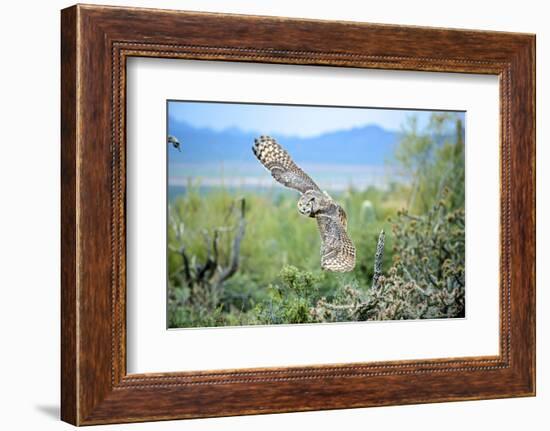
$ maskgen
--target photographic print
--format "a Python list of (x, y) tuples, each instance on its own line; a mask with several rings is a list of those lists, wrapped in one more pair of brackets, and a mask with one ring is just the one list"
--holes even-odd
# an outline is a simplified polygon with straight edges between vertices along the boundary
[(374, 108), (187, 101), (171, 100), (167, 101), (167, 272), (167, 326), (172, 328), (325, 323), (387, 320), (465, 318), (465, 112)]

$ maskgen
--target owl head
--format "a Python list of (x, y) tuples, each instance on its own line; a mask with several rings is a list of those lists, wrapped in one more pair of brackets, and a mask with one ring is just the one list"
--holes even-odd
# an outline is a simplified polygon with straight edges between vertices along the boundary
[(297, 206), (299, 212), (303, 215), (310, 217), (315, 217), (318, 211), (322, 209), (324, 206), (326, 198), (322, 193), (313, 190), (309, 190), (303, 194), (298, 201)]
[(315, 198), (311, 196), (307, 196), (306, 194), (302, 195), (298, 201), (297, 206), (298, 206), (298, 210), (301, 214), (306, 216), (313, 217), (313, 202)]

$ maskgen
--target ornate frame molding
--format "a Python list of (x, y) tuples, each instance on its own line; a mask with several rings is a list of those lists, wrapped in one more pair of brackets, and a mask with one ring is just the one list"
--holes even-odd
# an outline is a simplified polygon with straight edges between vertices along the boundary
[[(62, 419), (74, 424), (90, 424), (383, 405), (533, 395), (535, 376), (535, 263), (534, 35), (286, 19), (78, 5), (62, 11), (62, 390)], [(501, 206), (500, 355), (493, 357), (476, 357), (237, 370), (126, 375), (126, 290), (125, 241), (126, 141), (125, 137), (126, 59), (131, 56), (336, 66), (369, 68), (493, 74), (500, 76), (501, 132)], [(317, 41), (306, 40), (309, 34), (317, 34)], [(342, 36), (337, 40), (328, 36), (336, 32)], [(253, 31), (252, 27), (270, 29), (265, 32)], [(218, 32), (203, 31), (214, 26)], [(307, 390), (307, 400), (300, 397)], [(256, 399), (246, 396), (254, 392)]]

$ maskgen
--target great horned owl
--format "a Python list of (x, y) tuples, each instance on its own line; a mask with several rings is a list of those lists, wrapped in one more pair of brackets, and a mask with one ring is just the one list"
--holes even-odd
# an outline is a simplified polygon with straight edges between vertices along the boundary
[(262, 136), (255, 140), (252, 150), (258, 159), (271, 173), (274, 179), (285, 186), (299, 191), (301, 195), (298, 201), (298, 210), (302, 214), (316, 219), (321, 237), (321, 267), (325, 270), (339, 272), (347, 272), (353, 270), (355, 263), (356, 250), (346, 231), (347, 225), (347, 217), (345, 211), (326, 192), (322, 191), (317, 185), (292, 159), (288, 153), (272, 138), (268, 136)]

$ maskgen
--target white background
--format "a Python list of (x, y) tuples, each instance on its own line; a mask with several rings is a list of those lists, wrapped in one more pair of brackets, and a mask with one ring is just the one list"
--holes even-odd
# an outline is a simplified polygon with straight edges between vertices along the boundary
[[(499, 219), (499, 82), (496, 76), (463, 74), (365, 70), (360, 69), (218, 62), (142, 58), (129, 60), (128, 67), (127, 167), (128, 171), (127, 225), (128, 373), (360, 362), (471, 356), (494, 356), (498, 354), (499, 225), (494, 221)], [(211, 100), (304, 104), (329, 104), (339, 106), (362, 106), (460, 110), (466, 112), (466, 318), (391, 322), (360, 322), (318, 325), (279, 325), (247, 327), (166, 330), (166, 260), (166, 150), (164, 145), (150, 145), (164, 142), (166, 130), (166, 99)]]
[[(4, 2), (0, 19), (3, 48), (0, 88), (2, 112), (0, 172), (2, 204), (0, 211), (0, 285), (2, 296), (0, 307), (2, 338), (0, 395), (2, 408), (0, 427), (11, 430), (26, 429), (54, 430), (71, 428), (57, 420), (59, 405), (59, 53), (59, 10), (70, 2), (53, 0), (46, 2)], [(106, 0), (101, 3), (113, 4), (329, 19), (342, 19), (386, 23), (531, 32), (537, 32), (537, 59), (538, 221), (537, 321), (538, 345), (538, 397), (531, 398), (303, 413), (99, 427), (94, 429), (199, 430), (314, 429), (318, 430), (357, 429), (458, 430), (484, 428), (503, 430), (530, 429), (539, 430), (548, 429), (550, 394), (548, 311), (550, 307), (549, 296), (543, 289), (550, 281), (544, 263), (550, 260), (550, 232), (544, 220), (550, 219), (550, 171), (542, 169), (550, 163), (549, 137), (550, 127), (543, 119), (550, 119), (549, 65), (550, 40), (549, 15), (542, 1), (463, 1), (443, 5), (440, 1), (401, 1), (371, 2), (347, 1), (329, 2), (206, 0), (189, 1), (141, 0), (111, 2)]]

